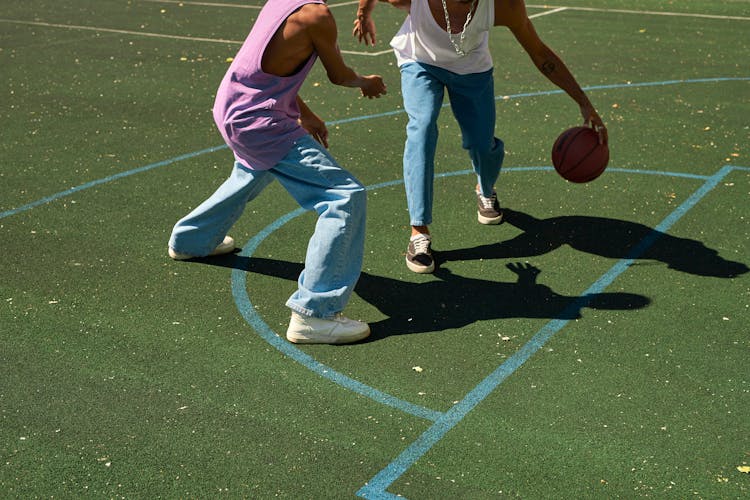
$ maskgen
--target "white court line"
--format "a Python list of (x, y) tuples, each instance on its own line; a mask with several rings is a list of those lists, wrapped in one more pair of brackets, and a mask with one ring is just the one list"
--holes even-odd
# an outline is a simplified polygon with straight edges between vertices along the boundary
[(551, 10), (546, 11), (528, 16), (530, 20), (531, 19), (541, 17), (547, 15), (556, 13), (564, 11), (570, 9), (567, 7), (559, 7)]
[(634, 14), (649, 15), (679, 17), (687, 17), (724, 20), (731, 20), (750, 21), (750, 17), (738, 16), (731, 16), (689, 13), (667, 12), (617, 9), (596, 8), (582, 7), (565, 7), (546, 5), (537, 5), (527, 4), (527, 7), (540, 8), (559, 8), (576, 11), (598, 12), (613, 13)]
[(31, 21), (27, 21), (7, 19), (0, 18), (0, 22), (28, 25), (47, 27), (60, 28), (75, 30), (86, 30), (100, 32), (114, 33), (159, 38), (177, 39), (182, 40), (216, 43), (241, 44), (243, 41), (225, 40), (221, 39), (205, 38), (155, 33), (126, 30), (113, 29), (88, 26), (84, 26), (60, 24)]
[[(214, 43), (223, 43), (228, 44), (241, 45), (243, 41), (194, 37), (188, 36), (172, 35), (137, 31), (95, 27), (91, 26), (69, 25), (36, 21), (26, 21), (0, 18), (0, 22), (76, 30), (83, 30), (150, 37)], [(142, 0), (147, 2), (203, 5), (216, 6), (228, 6), (244, 8), (253, 8), (255, 7), (230, 4), (222, 4), (203, 2), (193, 2), (177, 0)], [(342, 55), (343, 54), (373, 57), (393, 53), (391, 48), (376, 52), (369, 52), (341, 50)], [(534, 15), (528, 17), (536, 17), (563, 10), (565, 10), (565, 7)], [(359, 2), (348, 2), (339, 4), (335, 6), (355, 4)]]
[[(68, 25), (31, 21), (25, 21), (6, 19), (0, 19), (0, 22), (37, 26), (69, 29), (74, 30), (86, 30), (91, 31), (145, 36), (149, 37), (175, 39), (205, 42), (241, 45), (243, 41), (194, 37), (143, 32), (136, 31), (101, 28), (86, 26)], [(341, 53), (346, 54), (368, 56), (378, 56), (392, 52), (392, 48), (382, 51), (369, 53), (365, 52), (341, 50)]]
[(389, 49), (377, 52), (363, 52), (359, 51), (339, 50), (343, 54), (355, 55), (366, 56), (379, 56), (385, 54), (389, 54), (393, 53), (393, 49)]
[[(122, 30), (89, 26), (70, 25), (32, 21), (5, 19), (0, 18), (0, 22), (68, 29), (115, 33), (156, 38), (176, 39), (181, 40), (213, 43), (242, 44), (244, 41), (207, 38), (164, 34), (126, 30)], [(533, 8), (546, 8), (550, 10), (531, 15), (528, 18), (535, 18), (567, 10), (577, 11), (621, 13), (628, 14), (699, 18), (725, 20), (750, 21), (750, 17), (666, 12), (595, 8), (540, 5), (526, 5)], [(244, 8), (259, 8), (252, 6), (246, 6), (235, 4), (221, 4), (217, 3), (174, 0), (143, 0), (141, 1), (167, 3), (204, 5), (209, 6), (222, 6)], [(376, 52), (340, 51), (345, 54), (367, 56), (373, 57), (391, 53), (391, 49)], [(355, 4), (359, 2), (351, 1), (333, 5), (330, 7)]]
[[(208, 2), (173, 0), (140, 0), (145, 2), (160, 3), (184, 5), (196, 5), (200, 6), (223, 7), (245, 9), (261, 10), (262, 6), (251, 5), (233, 4)], [(359, 3), (358, 1), (349, 1), (345, 2), (332, 4), (328, 4), (329, 8), (332, 8), (349, 5), (355, 5)]]
[(145, 2), (170, 4), (187, 5), (207, 6), (214, 7), (223, 7), (243, 9), (247, 9), (260, 10), (262, 6), (249, 5), (235, 4), (217, 3), (209, 2), (187, 1), (175, 0), (141, 0)]

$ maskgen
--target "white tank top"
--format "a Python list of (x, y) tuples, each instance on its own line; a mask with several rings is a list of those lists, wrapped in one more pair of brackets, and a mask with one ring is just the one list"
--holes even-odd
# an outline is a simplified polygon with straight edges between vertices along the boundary
[[(430, 10), (427, 0), (411, 0), (410, 12), (400, 29), (391, 41), (399, 66), (409, 62), (420, 62), (440, 67), (458, 74), (466, 74), (483, 72), (492, 68), (493, 64), (488, 45), (488, 32), (494, 24), (494, 0), (478, 0), (476, 11), (465, 31), (465, 36), (462, 47), (465, 55), (458, 55), (447, 33), (436, 21)], [(456, 42), (459, 37), (454, 35)]]

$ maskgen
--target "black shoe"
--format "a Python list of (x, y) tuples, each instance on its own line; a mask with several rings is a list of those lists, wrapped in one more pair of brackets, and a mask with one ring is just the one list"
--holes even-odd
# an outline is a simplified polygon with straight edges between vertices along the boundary
[(432, 273), (435, 268), (434, 260), (431, 249), (431, 236), (424, 234), (418, 234), (410, 239), (406, 256), (406, 264), (409, 269), (416, 273)]
[(478, 207), (478, 220), (481, 224), (492, 225), (500, 224), (502, 222), (503, 214), (499, 206), (496, 193), (493, 189), (493, 194), (489, 197), (484, 197), (480, 191), (476, 191)]

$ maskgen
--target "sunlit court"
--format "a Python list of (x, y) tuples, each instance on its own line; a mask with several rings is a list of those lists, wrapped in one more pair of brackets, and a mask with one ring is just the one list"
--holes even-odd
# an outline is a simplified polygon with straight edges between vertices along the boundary
[(437, 122), (432, 233), (435, 271), (418, 274), (405, 265), (410, 228), (403, 169), (407, 121), (400, 74), (390, 43), (407, 14), (382, 2), (374, 8), (378, 43), (368, 47), (351, 34), (358, 2), (329, 0), (343, 59), (359, 73), (381, 75), (388, 92), (369, 100), (356, 89), (333, 85), (319, 60), (298, 93), (327, 126), (329, 153), (367, 189), (363, 268), (344, 312), (371, 327), (368, 338), (348, 345), (298, 345), (287, 340), (288, 298), (297, 289), (317, 215), (301, 207), (276, 180), (251, 202), (228, 232), (237, 243), (235, 252), (177, 262), (166, 249), (174, 224), (216, 190), (232, 171), (234, 158), (215, 126), (211, 111), (219, 84), (265, 3), (261, 1), (108, 0), (59, 2), (6, 0), (0, 14), (0, 194), (0, 344), (0, 496), (4, 498), (457, 498), (743, 498), (750, 490), (749, 268), (750, 136), (750, 2), (571, 0), (556, 5), (525, 4), (538, 35), (565, 62), (607, 126), (607, 169), (571, 183), (553, 165), (553, 145), (564, 131), (583, 124), (577, 104), (538, 70), (507, 28), (490, 30), (497, 137), (503, 140), (506, 154), (495, 186), (503, 223), (478, 223), (475, 174), (447, 94)]

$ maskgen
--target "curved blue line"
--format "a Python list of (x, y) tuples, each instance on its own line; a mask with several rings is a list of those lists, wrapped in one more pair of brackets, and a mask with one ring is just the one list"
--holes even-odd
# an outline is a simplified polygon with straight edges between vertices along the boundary
[[(72, 194), (95, 186), (181, 161), (227, 148), (227, 145), (219, 145), (182, 155), (134, 169), (101, 179), (89, 182), (49, 196), (13, 209), (0, 212), (0, 219), (17, 214)], [(705, 78), (681, 80), (671, 80), (655, 82), (630, 83), (584, 86), (583, 91), (661, 86), (681, 84), (708, 83), (743, 81), (749, 81), (750, 77), (716, 77), (714, 78)], [(329, 122), (330, 125), (337, 125), (359, 121), (396, 115), (404, 113), (403, 109), (389, 112), (337, 120)], [(504, 96), (497, 96), (495, 100), (515, 99), (525, 97), (543, 96), (564, 93), (559, 89), (554, 90), (520, 93)]]
[[(507, 378), (519, 368), (571, 320), (553, 319), (546, 324), (524, 345), (476, 386), (429, 428), (425, 431), (389, 464), (367, 482), (356, 494), (361, 497), (371, 499), (388, 499), (397, 497), (385, 490), (394, 482), (420, 458), (438, 442)], [(595, 282), (576, 300), (569, 306), (570, 310), (576, 310), (587, 305), (590, 295), (602, 292), (656, 241), (661, 234), (665, 233), (706, 195), (716, 187), (734, 167), (727, 164), (713, 175), (706, 177), (704, 184), (685, 201), (664, 219), (631, 250)]]
[[(251, 328), (255, 330), (267, 342), (282, 353), (321, 376), (364, 396), (412, 415), (427, 419), (435, 422), (445, 414), (397, 398), (340, 373), (316, 360), (279, 336), (263, 321), (256, 311), (247, 293), (246, 272), (234, 268), (232, 272), (232, 291), (236, 306)], [(240, 255), (250, 258), (262, 242), (269, 236), (288, 222), (305, 213), (305, 209), (299, 208), (281, 217), (266, 227), (249, 240)], [(705, 180), (714, 177), (682, 173), (657, 172), (645, 170), (614, 168), (607, 171), (652, 175), (660, 175)], [(536, 167), (514, 167), (504, 168), (502, 172), (537, 171), (552, 171), (554, 167), (544, 166)], [(367, 191), (404, 184), (402, 178), (367, 186)], [(441, 178), (472, 174), (472, 169), (458, 171), (444, 172), (435, 176)]]
[[(330, 380), (337, 384), (380, 403), (397, 409), (409, 414), (432, 421), (435, 421), (444, 414), (400, 399), (364, 384), (341, 373), (316, 360), (276, 334), (260, 317), (256, 311), (247, 293), (246, 279), (247, 273), (238, 269), (232, 269), (232, 293), (238, 309), (249, 325), (267, 342), (283, 354), (293, 359), (305, 367), (321, 376)], [(240, 255), (250, 258), (264, 239), (288, 222), (304, 213), (305, 209), (299, 208), (276, 220), (248, 241)]]

